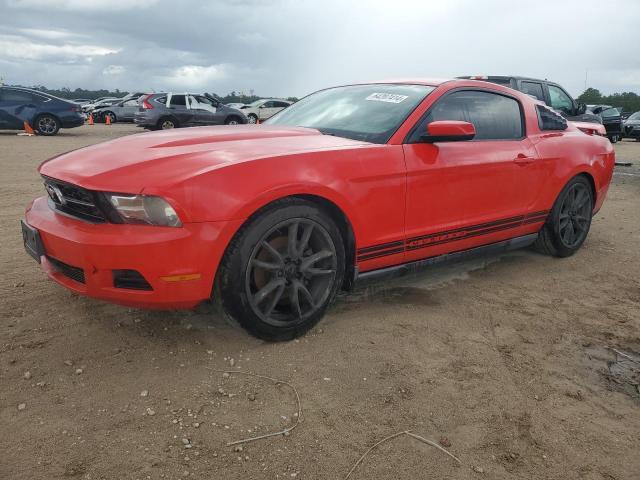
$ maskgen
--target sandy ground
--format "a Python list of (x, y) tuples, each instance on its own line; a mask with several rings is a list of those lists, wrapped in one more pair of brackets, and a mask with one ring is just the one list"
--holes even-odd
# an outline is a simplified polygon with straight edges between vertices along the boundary
[[(22, 248), (18, 222), (29, 199), (44, 194), (35, 166), (54, 154), (137, 131), (132, 125), (94, 126), (64, 131), (55, 138), (17, 137), (14, 132), (0, 132), (1, 189), (0, 312), (0, 479), (84, 478), (89, 479), (342, 479), (365, 450), (383, 437), (408, 429), (445, 446), (463, 462), (460, 466), (437, 449), (403, 436), (376, 448), (353, 473), (350, 479), (640, 479), (640, 365), (611, 350), (639, 359), (640, 346), (640, 143), (626, 141), (616, 145), (619, 159), (633, 161), (632, 167), (618, 167), (610, 193), (583, 249), (572, 258), (559, 260), (524, 251), (454, 266), (436, 268), (417, 276), (342, 296), (323, 322), (305, 337), (286, 344), (266, 344), (226, 325), (221, 319), (209, 313), (137, 311), (78, 297), (48, 280)], [(266, 380), (238, 375), (222, 376), (221, 370), (256, 373), (291, 382), (299, 394), (303, 411), (299, 426), (289, 434), (246, 444), (240, 451), (224, 443), (290, 426), (297, 420), (294, 391)]]

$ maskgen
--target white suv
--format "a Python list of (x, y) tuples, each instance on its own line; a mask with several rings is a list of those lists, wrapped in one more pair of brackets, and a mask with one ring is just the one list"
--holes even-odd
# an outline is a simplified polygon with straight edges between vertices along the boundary
[(249, 123), (257, 123), (257, 120), (263, 121), (269, 118), (278, 112), (292, 104), (293, 103), (285, 100), (271, 99), (261, 99), (240, 108), (241, 112), (245, 114), (248, 119)]

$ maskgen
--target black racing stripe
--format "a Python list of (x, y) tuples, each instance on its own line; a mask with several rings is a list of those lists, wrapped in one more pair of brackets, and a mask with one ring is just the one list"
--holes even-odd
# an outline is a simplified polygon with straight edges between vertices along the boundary
[(520, 216), (512, 217), (506, 219), (498, 220), (481, 224), (466, 227), (462, 227), (455, 229), (447, 231), (434, 233), (410, 238), (406, 241), (408, 242), (446, 235), (473, 230), (481, 229), (524, 220), (525, 216), (521, 215)]
[(498, 226), (476, 231), (472, 231), (465, 235), (440, 240), (420, 245), (407, 246), (407, 250), (416, 250), (420, 249), (452, 242), (454, 241), (463, 240), (477, 236), (484, 235), (501, 231), (516, 228), (523, 225), (523, 223), (520, 219), (520, 221), (514, 222), (510, 224)]
[[(546, 219), (551, 210), (544, 210), (531, 213), (471, 226), (459, 228), (442, 232), (428, 234), (411, 238), (405, 241), (397, 241), (371, 246), (365, 247), (358, 249), (357, 261), (363, 261), (378, 258), (403, 252), (406, 244), (406, 250), (412, 251), (420, 249), (475, 237), (515, 228), (527, 224), (542, 222)], [(438, 240), (414, 245), (410, 244), (439, 237), (447, 237)]]
[(550, 210), (543, 210), (545, 211), (532, 212), (526, 215), (526, 218), (535, 217), (542, 215), (546, 215), (550, 213)]
[(372, 259), (386, 256), (404, 252), (404, 246), (402, 246), (402, 247), (390, 250), (386, 250), (382, 252), (377, 252), (365, 255), (358, 256), (357, 260), (360, 261), (364, 261)]
[(546, 221), (547, 217), (547, 215), (543, 216), (528, 219), (524, 221), (524, 224), (528, 224), (542, 222)]
[(394, 241), (382, 244), (365, 247), (358, 249), (358, 254), (362, 254), (376, 251), (403, 245), (403, 240)]

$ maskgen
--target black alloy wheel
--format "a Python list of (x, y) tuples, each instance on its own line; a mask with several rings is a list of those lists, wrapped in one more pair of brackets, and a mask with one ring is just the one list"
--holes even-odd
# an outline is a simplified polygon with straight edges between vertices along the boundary
[(337, 273), (337, 259), (336, 248), (330, 236), (323, 226), (311, 220), (302, 218), (294, 218), (283, 222), (271, 229), (254, 248), (250, 258), (245, 278), (245, 292), (255, 314), (268, 324), (277, 327), (300, 322), (316, 313), (330, 294)]
[(345, 271), (345, 249), (341, 232), (331, 215), (317, 204), (303, 199), (292, 197), (279, 200), (265, 207), (256, 213), (240, 228), (227, 248), (217, 271), (213, 294), (214, 303), (219, 304), (225, 317), (232, 323), (238, 324), (255, 336), (270, 341), (289, 340), (305, 333), (321, 319), (342, 285)]
[(568, 182), (558, 196), (550, 213), (536, 240), (534, 247), (542, 253), (558, 257), (567, 257), (574, 254), (582, 245), (586, 239), (590, 229), (593, 213), (594, 202), (593, 191), (590, 181), (583, 175), (578, 175)]
[(558, 226), (560, 238), (564, 246), (568, 248), (574, 248), (582, 243), (585, 239), (589, 230), (591, 219), (591, 214), (592, 204), (590, 187), (582, 183), (575, 183), (568, 189), (560, 207), (559, 222)]

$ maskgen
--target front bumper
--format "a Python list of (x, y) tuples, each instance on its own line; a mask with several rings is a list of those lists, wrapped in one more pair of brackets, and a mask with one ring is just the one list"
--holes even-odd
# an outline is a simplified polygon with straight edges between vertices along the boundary
[[(199, 303), (210, 298), (216, 270), (227, 244), (239, 222), (210, 222), (186, 224), (180, 228), (114, 224), (95, 224), (75, 219), (53, 211), (49, 206), (45, 197), (37, 198), (26, 211), (25, 221), (39, 232), (45, 255), (41, 257), (42, 267), (49, 277), (70, 290), (91, 297), (138, 308), (170, 309), (183, 309), (195, 307)], [(113, 270), (134, 270), (140, 273), (149, 284), (153, 290), (140, 290), (115, 287)], [(81, 269), (84, 275), (84, 282), (78, 280), (76, 275), (70, 274), (66, 267)]]
[(632, 126), (628, 127), (625, 127), (625, 137), (629, 138), (633, 138), (637, 139), (640, 138), (640, 126)]

